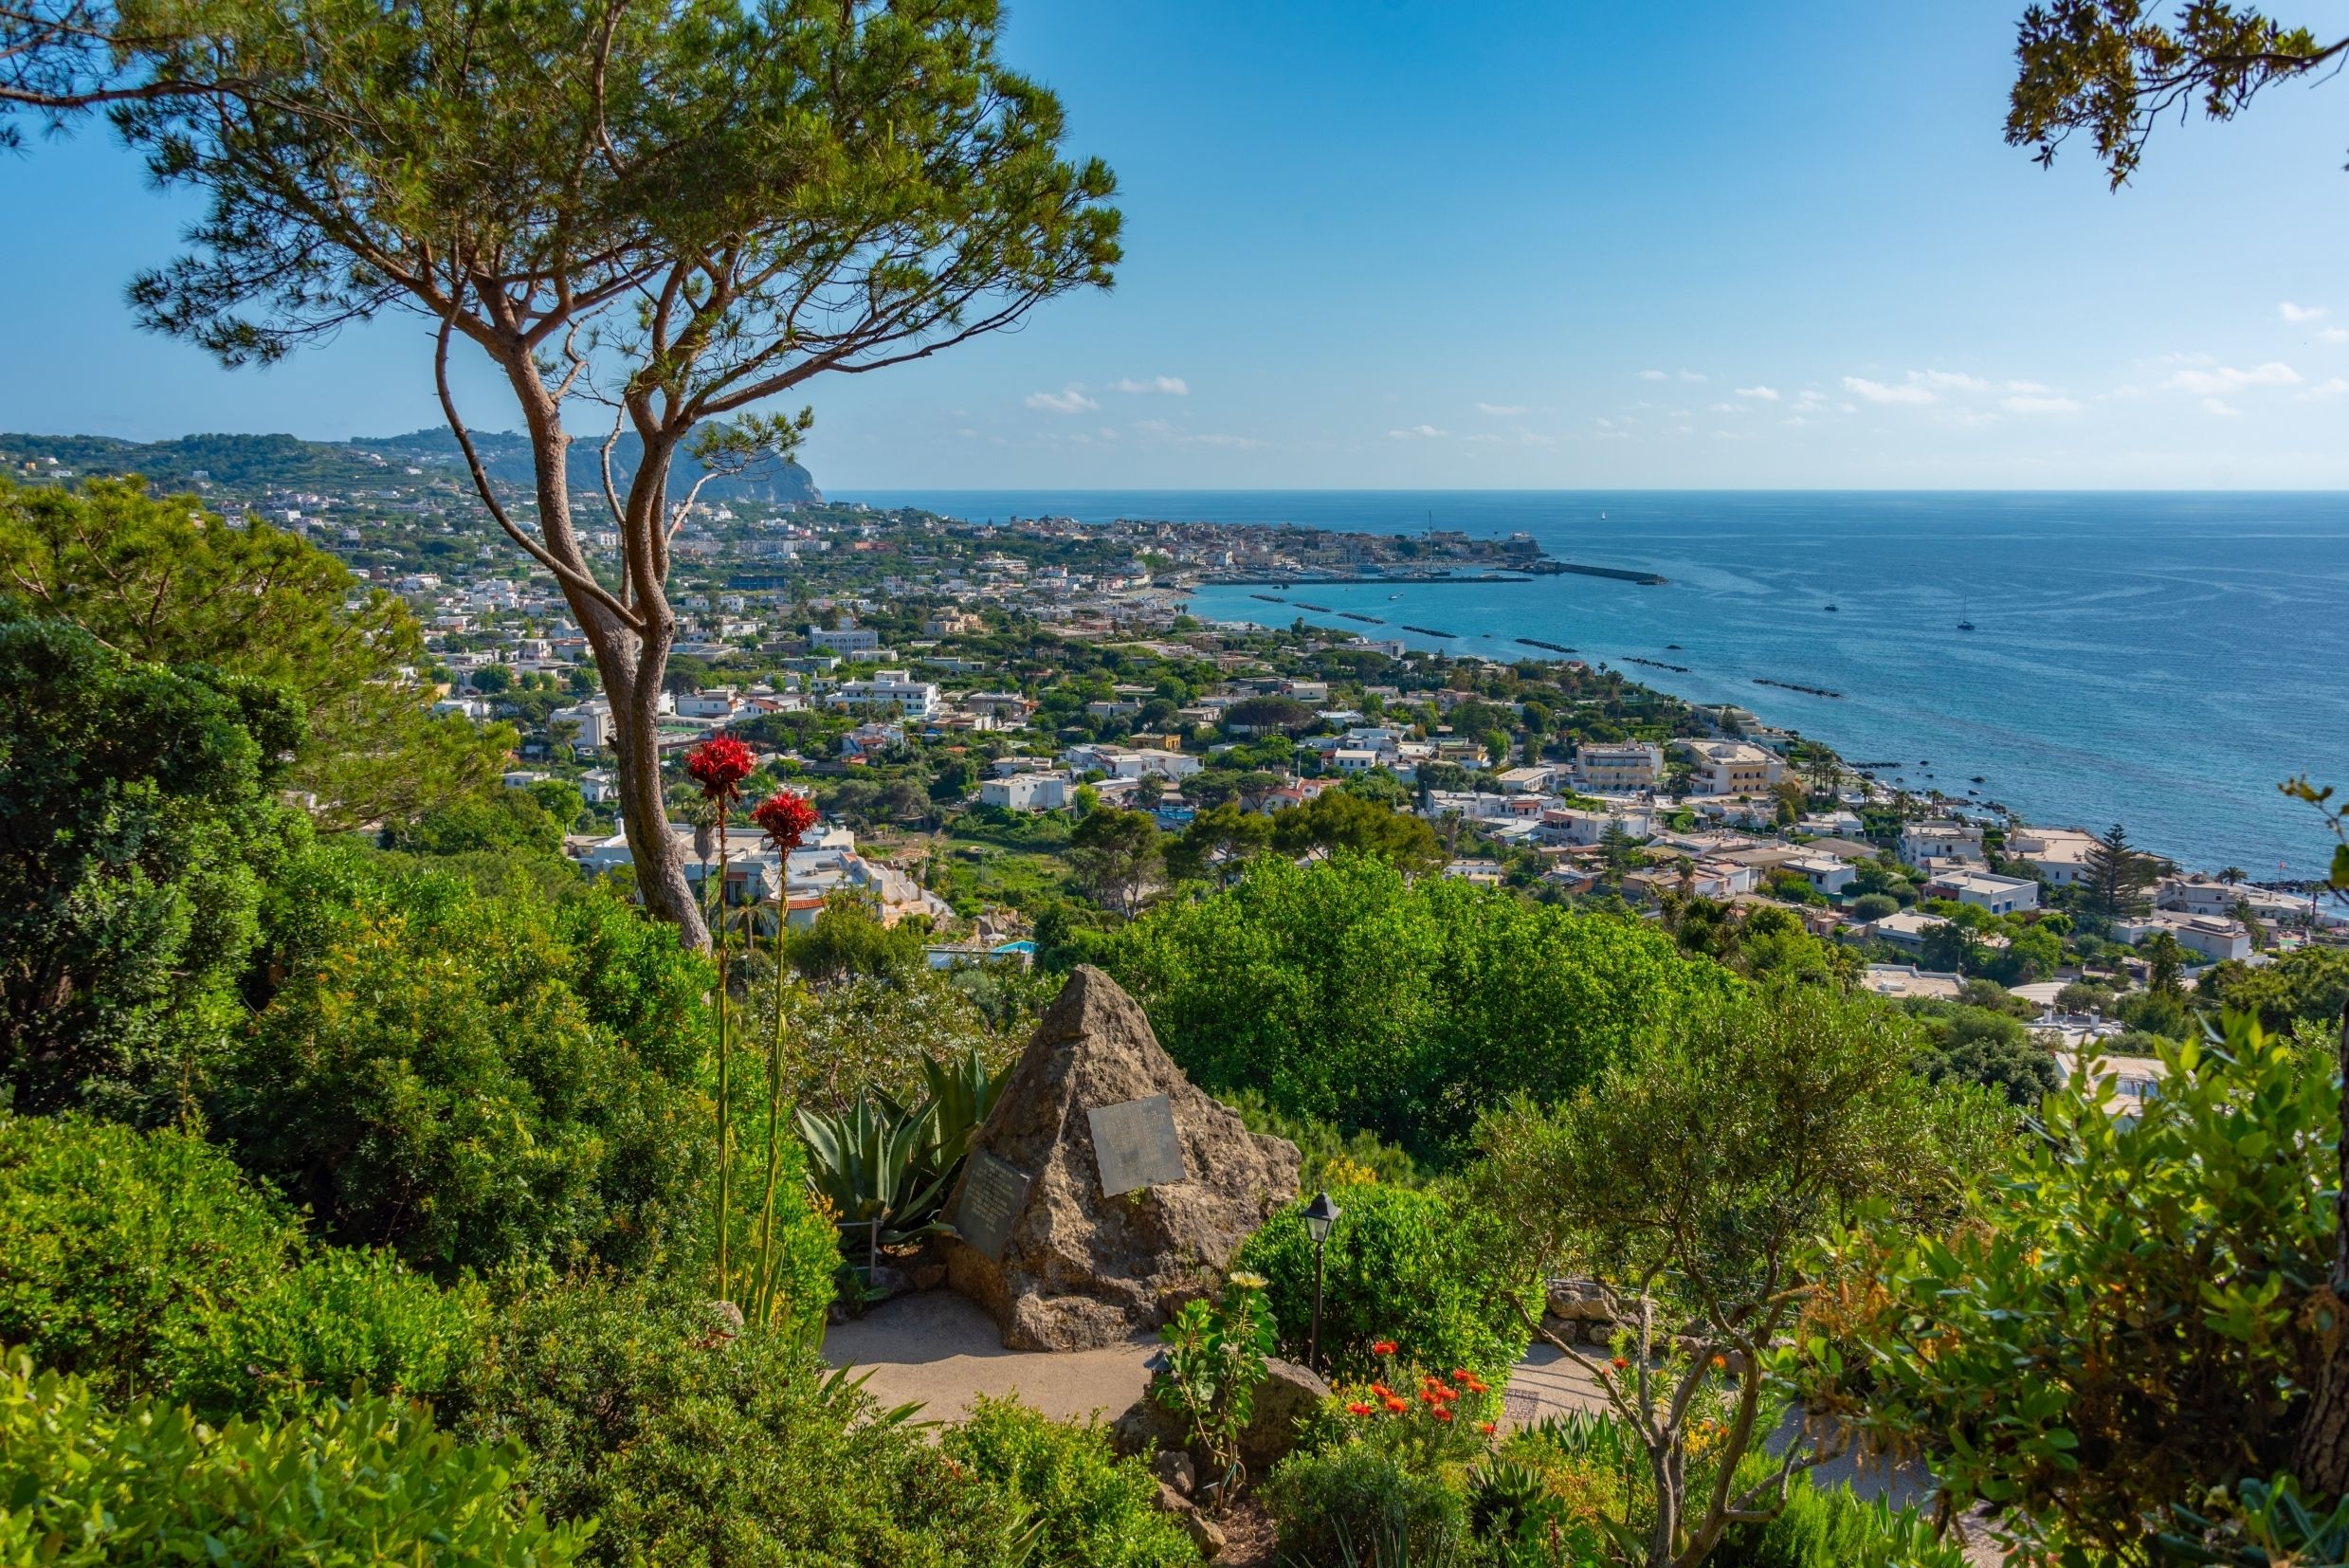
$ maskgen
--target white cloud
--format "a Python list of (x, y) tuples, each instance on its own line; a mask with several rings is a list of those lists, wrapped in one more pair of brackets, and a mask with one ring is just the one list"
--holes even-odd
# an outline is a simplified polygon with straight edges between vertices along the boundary
[(1261, 439), (1240, 435), (1217, 433), (1207, 433), (1189, 438), (1200, 445), (1239, 449), (1261, 449), (1270, 445)]
[(1772, 402), (1779, 401), (1780, 393), (1775, 390), (1766, 385), (1757, 385), (1753, 387), (1736, 389), (1736, 395), (1740, 398)]
[(2045, 384), (2027, 380), (2009, 380), (2004, 385), (2004, 389), (2007, 392), (2028, 396), (2050, 394), (2051, 389)]
[(1024, 401), (1028, 408), (1064, 414), (1074, 414), (1099, 410), (1098, 402), (1086, 395), (1080, 385), (1073, 383), (1058, 393), (1041, 392), (1029, 394)]
[(2326, 307), (2304, 307), (2289, 301), (2282, 301), (2278, 307), (2279, 316), (2286, 322), (2301, 324), (2312, 323), (2322, 319), (2330, 314)]
[(2213, 369), (2184, 369), (2177, 372), (2163, 385), (2170, 389), (2203, 394), (2219, 394), (2251, 387), (2299, 384), (2301, 377), (2290, 366), (2277, 361), (2270, 361), (2247, 370), (2223, 365)]
[(2318, 340), (2329, 344), (2349, 343), (2349, 328), (2332, 327), (2323, 329), (2317, 334)]
[(2349, 379), (2334, 377), (2314, 385), (2301, 394), (2302, 399), (2310, 401), (2327, 399), (2349, 392)]
[(1468, 443), (1479, 445), (1499, 445), (1502, 438), (1497, 434), (1487, 433), (1477, 433), (1465, 438)]
[(1531, 411), (1527, 406), (1502, 405), (1480, 401), (1474, 405), (1478, 411), (1486, 415), (1497, 417), (1517, 417), (1525, 415)]
[(1159, 393), (1177, 396), (1188, 396), (1189, 389), (1185, 380), (1179, 377), (1165, 375), (1159, 375), (1144, 379), (1123, 378), (1112, 384), (1112, 390), (1125, 393)]
[(1933, 371), (1910, 373), (1909, 383), (1939, 391), (1980, 392), (1992, 390), (1989, 382), (1966, 374)]
[(1723, 414), (1738, 414), (1746, 411), (1744, 405), (1722, 402), (1707, 406), (1707, 411)]
[(1935, 394), (1924, 387), (1915, 384), (1890, 385), (1856, 376), (1846, 375), (1841, 382), (1846, 389), (1867, 402), (1879, 404), (1924, 404), (1936, 401)]
[(2068, 414), (2080, 411), (2081, 405), (2072, 398), (2038, 393), (2010, 395), (2001, 400), (2000, 407), (2010, 412), (2023, 414)]
[(1650, 369), (1641, 371), (1638, 374), (1638, 378), (1645, 381), (1662, 381), (1669, 379), (1668, 374), (1659, 370)]
[(2214, 416), (2225, 417), (2239, 417), (2241, 410), (2215, 397), (2207, 397), (2202, 400), (2201, 405), (2205, 410)]
[(1684, 382), (1695, 384), (1701, 384), (1707, 381), (1708, 377), (1703, 374), (1683, 369), (1677, 373), (1678, 379)]
[(1799, 393), (1794, 407), (1798, 411), (1814, 411), (1828, 407), (1828, 398), (1814, 390), (1806, 390)]
[(1447, 437), (1450, 432), (1423, 423), (1410, 428), (1390, 429), (1387, 433), (1389, 439), (1408, 440), (1418, 439), (1437, 439)]
[(957, 436), (963, 439), (976, 439), (980, 432), (974, 428), (963, 428), (956, 431)]

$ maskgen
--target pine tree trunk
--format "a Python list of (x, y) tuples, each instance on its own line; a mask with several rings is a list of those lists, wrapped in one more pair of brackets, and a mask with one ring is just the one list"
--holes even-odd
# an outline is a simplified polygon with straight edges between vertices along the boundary
[[(2336, 1299), (2324, 1361), (2296, 1447), (2292, 1467), (2305, 1495), (2326, 1502), (2349, 1492), (2349, 1324), (2339, 1320), (2349, 1304), (2349, 1126), (2344, 1126), (2340, 1143), (2335, 1218), (2337, 1238), (2330, 1288)], [(2349, 1009), (2344, 1009), (2339, 1046), (2338, 1067), (2344, 1085), (2343, 1112), (2349, 1115)]]

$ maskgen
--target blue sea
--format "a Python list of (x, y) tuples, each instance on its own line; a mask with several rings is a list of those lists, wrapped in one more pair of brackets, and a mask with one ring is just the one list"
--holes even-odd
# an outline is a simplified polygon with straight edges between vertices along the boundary
[[(2316, 813), (2275, 789), (2292, 774), (2349, 785), (2349, 494), (934, 491), (858, 493), (842, 499), (920, 506), (973, 520), (1033, 515), (1296, 524), (1389, 533), (1445, 527), (1491, 538), (1524, 532), (1564, 561), (1659, 572), (1662, 588), (1572, 575), (1500, 585), (1207, 590), (1193, 603), (1201, 617), (1284, 623), (1292, 619), (1497, 657), (1539, 656), (1511, 639), (1536, 637), (1694, 701), (1734, 702), (1833, 745), (1847, 759), (1901, 763), (1885, 775), (2004, 803), (2037, 822), (2100, 830), (2117, 820), (2144, 847), (2203, 869), (2237, 865), (2260, 879), (2316, 875), (2330, 845)], [(1265, 592), (1460, 634), (1442, 641), (1252, 599)], [(1756, 684), (1757, 676), (1841, 692), (1837, 701)], [(1623, 662), (1635, 657), (1686, 667), (1685, 674)]]

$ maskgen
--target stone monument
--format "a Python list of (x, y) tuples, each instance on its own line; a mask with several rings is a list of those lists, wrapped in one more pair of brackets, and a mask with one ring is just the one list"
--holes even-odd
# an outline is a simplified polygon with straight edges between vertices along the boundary
[(949, 1284), (991, 1311), (1009, 1349), (1072, 1350), (1115, 1343), (1161, 1322), (1169, 1304), (1213, 1287), (1248, 1234), (1297, 1194), (1301, 1157), (1293, 1143), (1248, 1132), (1238, 1115), (1192, 1085), (1159, 1046), (1142, 1010), (1113, 979), (1092, 966), (1080, 966), (1039, 1024), (992, 1113), (974, 1138), (964, 1175), (943, 1212), (956, 1231), (945, 1239)]

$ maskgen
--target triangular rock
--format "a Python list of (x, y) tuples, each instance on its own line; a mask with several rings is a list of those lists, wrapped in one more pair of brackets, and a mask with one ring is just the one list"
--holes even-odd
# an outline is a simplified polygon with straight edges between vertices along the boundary
[[(1000, 1256), (955, 1236), (946, 1241), (950, 1284), (992, 1311), (1009, 1349), (1068, 1350), (1115, 1343), (1162, 1322), (1168, 1305), (1214, 1285), (1246, 1237), (1297, 1194), (1301, 1156), (1292, 1142), (1248, 1132), (1238, 1115), (1192, 1085), (1159, 1046), (1141, 1008), (1102, 971), (1080, 965), (1040, 1022), (992, 1113), (973, 1140), (971, 1160), (945, 1214), (962, 1224), (992, 1195), (998, 1205), (987, 1224), (964, 1223), (976, 1241), (1002, 1240)], [(1090, 1113), (1164, 1095), (1179, 1144), (1184, 1178), (1107, 1196)], [(1122, 1114), (1140, 1126), (1153, 1121), (1148, 1108)]]

